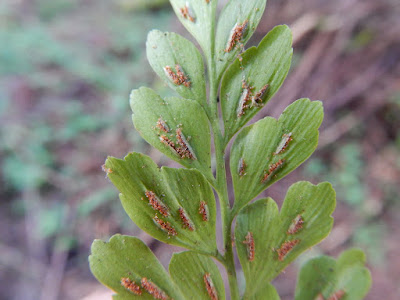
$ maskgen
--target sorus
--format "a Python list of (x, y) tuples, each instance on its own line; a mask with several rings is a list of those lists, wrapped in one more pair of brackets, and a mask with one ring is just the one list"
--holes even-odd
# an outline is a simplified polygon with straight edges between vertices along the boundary
[(172, 227), (170, 223), (166, 221), (162, 221), (164, 220), (158, 218), (157, 215), (153, 218), (153, 219), (159, 227), (163, 230), (169, 234), (167, 235), (176, 236), (177, 234), (176, 230)]
[(129, 278), (121, 278), (121, 284), (124, 288), (137, 295), (141, 295), (142, 294), (142, 290), (141, 290), (139, 285), (138, 285), (133, 281)]
[(243, 177), (246, 173), (247, 164), (245, 162), (244, 158), (240, 158), (238, 166), (238, 172), (240, 177)]
[(186, 5), (182, 8), (180, 10), (182, 17), (191, 21), (192, 22), (196, 21), (195, 20), (195, 16), (194, 18), (193, 13), (190, 8), (188, 2), (186, 2)]
[(262, 106), (263, 98), (267, 91), (269, 86), (267, 83), (266, 85), (261, 88), (260, 91), (259, 91), (253, 96), (251, 100), (252, 102), (252, 106), (257, 107), (258, 107)]
[(291, 224), (287, 232), (287, 233), (292, 235), (297, 233), (298, 231), (302, 229), (304, 221), (301, 215), (299, 214), (293, 219)]
[(205, 273), (203, 277), (206, 288), (207, 291), (209, 295), (211, 300), (218, 300), (218, 296), (217, 292), (210, 275), (209, 273)]
[(277, 148), (273, 154), (274, 155), (280, 154), (283, 153), (288, 146), (291, 141), (293, 140), (292, 135), (292, 133), (287, 133), (289, 134), (283, 134), (282, 139), (280, 143)]
[(247, 28), (248, 24), (248, 20), (245, 20), (241, 25), (237, 24), (235, 24), (235, 25), (231, 31), (231, 32), (227, 45), (225, 49), (225, 52), (229, 52), (239, 43), (243, 36)]
[(166, 74), (175, 85), (185, 85), (186, 87), (190, 87), (191, 83), (188, 78), (184, 73), (181, 67), (177, 64), (175, 67), (176, 73), (173, 72), (171, 67), (169, 66), (164, 67), (164, 70)]
[(145, 277), (141, 279), (141, 284), (144, 289), (156, 299), (167, 300), (169, 299), (168, 295), (155, 284), (146, 278)]
[(279, 169), (283, 164), (285, 160), (281, 159), (278, 162), (274, 163), (269, 166), (269, 170), (265, 173), (261, 181), (262, 183), (269, 179), (271, 175)]
[(176, 129), (176, 136), (178, 143), (181, 146), (178, 148), (176, 148), (177, 152), (179, 153), (182, 158), (189, 158), (193, 160), (195, 160), (197, 159), (193, 151), (182, 132), (181, 128), (177, 128), (179, 129)]
[(153, 208), (155, 210), (159, 211), (162, 215), (166, 217), (169, 216), (169, 212), (168, 208), (156, 195), (153, 191), (146, 191), (145, 194), (149, 201), (149, 203)]
[(179, 148), (176, 147), (173, 141), (166, 136), (165, 135), (161, 135), (159, 138), (162, 143), (170, 148), (178, 155), (181, 157), (181, 154)]
[(194, 227), (191, 221), (188, 217), (185, 211), (181, 206), (179, 209), (179, 214), (181, 219), (183, 223), (183, 227), (189, 229), (191, 231), (195, 230), (194, 229)]
[(209, 215), (208, 204), (207, 206), (206, 202), (202, 201), (200, 203), (199, 212), (202, 216), (203, 221), (208, 221), (209, 219)]
[(244, 241), (242, 243), (246, 245), (247, 249), (248, 257), (249, 261), (253, 261), (255, 256), (255, 245), (253, 235), (251, 232), (248, 232), (246, 236)]
[(245, 110), (250, 107), (249, 106), (248, 104), (251, 100), (253, 87), (251, 87), (243, 78), (242, 83), (242, 88), (243, 90), (240, 98), (239, 101), (238, 113), (237, 116), (240, 117), (245, 114)]
[(157, 122), (157, 123), (156, 127), (162, 131), (166, 133), (168, 133), (170, 130), (166, 122), (160, 117)]
[(176, 71), (176, 75), (180, 84), (182, 84), (189, 88), (191, 84), (191, 83), (188, 79), (188, 78), (184, 73), (182, 69), (179, 65), (176, 65), (175, 67)]
[(277, 251), (279, 261), (283, 261), (286, 256), (300, 241), (301, 240), (295, 239), (297, 240), (285, 241)]

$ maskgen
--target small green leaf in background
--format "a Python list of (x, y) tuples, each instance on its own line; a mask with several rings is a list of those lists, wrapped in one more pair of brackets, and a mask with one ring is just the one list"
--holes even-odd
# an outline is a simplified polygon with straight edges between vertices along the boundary
[(322, 103), (318, 101), (311, 101), (308, 99), (300, 99), (287, 107), (278, 120), (270, 117), (265, 118), (248, 127), (244, 128), (239, 134), (233, 145), (230, 160), (230, 165), (235, 194), (235, 199), (234, 210), (237, 211), (266, 188), (282, 178), (298, 167), (302, 163), (313, 153), (317, 146), (319, 133), (318, 129), (323, 119), (323, 112)]
[[(200, 251), (214, 256), (217, 250), (216, 246), (215, 227), (216, 214), (215, 199), (210, 185), (197, 170), (192, 170), (163, 167), (160, 169), (148, 156), (137, 153), (131, 153), (123, 160), (111, 157), (107, 159), (104, 168), (107, 172), (110, 179), (119, 190), (122, 204), (129, 217), (143, 230), (162, 242)], [(204, 221), (203, 216), (200, 212), (200, 206), (202, 202), (206, 203), (208, 212), (208, 220)]]
[(369, 271), (365, 266), (366, 259), (364, 253), (360, 250), (356, 249), (352, 249), (344, 252), (340, 255), (337, 261), (330, 257), (326, 256), (322, 256), (311, 259), (304, 264), (299, 273), (295, 296), (295, 300), (307, 300), (324, 299), (339, 299), (339, 297), (335, 298), (330, 297), (341, 295), (340, 300), (362, 300), (367, 294), (371, 285), (371, 276)]
[[(175, 97), (163, 99), (152, 90), (144, 87), (131, 92), (131, 107), (133, 111), (133, 122), (142, 137), (150, 144), (170, 158), (188, 168), (195, 168), (201, 171), (208, 179), (213, 178), (211, 170), (211, 145), (209, 124), (206, 114), (201, 106), (197, 102)], [(183, 140), (182, 144), (177, 137), (179, 132)], [(188, 157), (191, 153), (192, 157)]]
[(225, 73), (222, 81), (221, 90), (221, 100), (222, 112), (225, 129), (225, 138), (228, 140), (260, 110), (279, 89), (287, 75), (290, 67), (292, 54), (292, 37), (291, 30), (285, 25), (281, 25), (274, 28), (263, 38), (258, 47), (252, 47), (245, 51), (228, 69)]
[[(154, 30), (149, 33), (146, 45), (147, 57), (153, 69), (170, 87), (178, 92), (183, 98), (196, 100), (203, 105), (207, 105), (204, 66), (201, 54), (191, 42), (177, 34)], [(178, 78), (180, 72), (182, 72), (181, 77), (182, 80), (178, 83), (174, 83)]]
[[(175, 253), (170, 261), (169, 271), (172, 279), (187, 299), (202, 299), (206, 300), (215, 299), (225, 299), (225, 295), (224, 284), (218, 268), (214, 262), (210, 257), (190, 251), (185, 251), (187, 252)], [(207, 279), (215, 289), (209, 288), (212, 286), (207, 287)], [(210, 293), (218, 297), (213, 299), (210, 294)]]
[[(240, 0), (230, 0), (229, 2), (222, 11), (218, 21), (216, 39), (216, 50), (217, 74), (218, 82), (227, 67), (236, 57), (238, 53), (242, 51), (244, 46), (251, 37), (259, 23), (264, 12), (267, 0), (246, 1)], [(240, 33), (236, 33), (236, 37), (232, 35), (241, 27), (239, 26), (244, 26)]]
[[(89, 261), (91, 270), (95, 277), (102, 283), (116, 292), (119, 296), (113, 299), (154, 299), (143, 287), (142, 280), (144, 278), (156, 285), (161, 291), (171, 299), (184, 299), (172, 282), (168, 274), (148, 247), (139, 239), (134, 237), (119, 235), (114, 235), (109, 242), (104, 242), (100, 240), (95, 240), (92, 245)], [(140, 287), (141, 295), (136, 295), (123, 286), (121, 282), (124, 279), (128, 279), (135, 284)]]
[[(321, 183), (316, 186), (304, 181), (295, 184), (290, 187), (283, 203), (280, 214), (274, 200), (270, 198), (259, 200), (244, 207), (240, 212), (237, 218), (237, 224), (235, 232), (236, 247), (246, 280), (246, 295), (251, 296), (258, 293), (258, 289), (272, 280), (291, 262), (299, 256), (305, 250), (318, 243), (329, 234), (333, 224), (333, 219), (331, 215), (335, 207), (335, 193), (330, 183)], [(254, 257), (253, 262), (249, 258), (249, 245), (244, 243), (249, 232), (253, 235)]]
[(217, 0), (197, 0), (193, 1), (181, 0), (170, 0), (172, 6), (178, 18), (188, 31), (193, 35), (200, 45), (206, 55), (209, 54), (212, 48), (212, 42), (214, 38), (215, 17), (217, 4)]

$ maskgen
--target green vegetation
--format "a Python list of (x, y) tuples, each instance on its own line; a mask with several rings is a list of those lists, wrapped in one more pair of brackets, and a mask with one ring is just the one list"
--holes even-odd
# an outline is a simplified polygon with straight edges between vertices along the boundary
[[(225, 293), (222, 278), (213, 259), (222, 264), (227, 272), (231, 299), (240, 299), (233, 250), (232, 224), (236, 218), (234, 241), (246, 282), (243, 299), (279, 299), (277, 292), (270, 282), (305, 250), (318, 243), (328, 235), (333, 225), (332, 213), (335, 207), (336, 195), (331, 185), (326, 182), (315, 185), (308, 182), (297, 182), (290, 187), (280, 210), (272, 198), (261, 199), (249, 204), (258, 194), (295, 169), (311, 155), (318, 143), (318, 130), (323, 118), (322, 102), (301, 99), (288, 106), (278, 120), (267, 117), (247, 127), (243, 128), (279, 90), (289, 70), (292, 54), (292, 38), (290, 29), (284, 25), (277, 26), (268, 33), (258, 46), (244, 50), (244, 45), (255, 31), (265, 8), (266, 0), (246, 1), (232, 0), (225, 6), (216, 24), (216, 0), (191, 2), (180, 0), (170, 0), (171, 4), (181, 22), (195, 38), (203, 51), (204, 63), (200, 52), (187, 40), (174, 33), (150, 32), (146, 43), (148, 60), (156, 73), (182, 97), (161, 97), (151, 89), (143, 87), (132, 91), (130, 100), (135, 128), (147, 142), (173, 160), (183, 165), (187, 169), (159, 168), (149, 157), (138, 153), (130, 153), (123, 159), (109, 157), (102, 168), (119, 191), (122, 204), (129, 217), (143, 230), (160, 241), (191, 250), (174, 254), (167, 273), (144, 243), (135, 237), (114, 235), (108, 243), (98, 240), (94, 241), (90, 258), (91, 270), (98, 280), (116, 292), (115, 299), (224, 299)], [(300, 272), (296, 293), (296, 299), (362, 299), (368, 292), (371, 282), (369, 272), (364, 266), (366, 257), (358, 250), (350, 250), (342, 254), (337, 261), (327, 257), (316, 258), (307, 263)], [(231, 149), (230, 164), (235, 199), (232, 208), (229, 200), (225, 154), (228, 141), (239, 131)], [(216, 240), (216, 204), (212, 187), (219, 198), (223, 239), (223, 251), (218, 250)], [(215, 159), (212, 159), (211, 142), (214, 141)], [(222, 101), (220, 117), (218, 98)], [(317, 274), (323, 281), (313, 280)], [(317, 264), (319, 273), (312, 272)]]

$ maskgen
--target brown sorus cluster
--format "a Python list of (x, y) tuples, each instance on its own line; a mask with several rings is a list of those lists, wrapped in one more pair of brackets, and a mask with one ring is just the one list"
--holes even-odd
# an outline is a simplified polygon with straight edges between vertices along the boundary
[(273, 154), (274, 155), (280, 154), (285, 151), (289, 144), (293, 139), (292, 137), (292, 133), (287, 133), (289, 134), (283, 134), (282, 139), (276, 150)]
[(239, 43), (243, 36), (247, 28), (248, 24), (248, 20), (246, 20), (240, 25), (236, 24), (234, 28), (232, 29), (230, 37), (227, 45), (224, 51), (227, 52), (229, 52)]
[(195, 22), (195, 18), (194, 17), (190, 11), (189, 7), (186, 4), (184, 7), (180, 9), (181, 14), (183, 18), (190, 20), (191, 22)]
[(172, 149), (176, 153), (181, 157), (182, 157), (181, 152), (179, 147), (176, 147), (174, 142), (166, 136), (165, 135), (161, 135), (160, 137), (160, 141), (164, 144)]
[(169, 216), (169, 212), (167, 206), (159, 200), (155, 193), (151, 191), (146, 191), (145, 194), (148, 199), (149, 199), (149, 203), (153, 208), (155, 210), (159, 211), (162, 215), (166, 217)]
[(272, 174), (274, 172), (282, 166), (285, 160), (281, 159), (279, 161), (275, 163), (270, 165), (269, 168), (268, 172), (264, 175), (261, 181), (262, 183), (266, 181)]
[(168, 77), (176, 84), (180, 83), (179, 82), (176, 75), (172, 70), (170, 66), (166, 66), (165, 68), (164, 66), (164, 70)]
[(191, 84), (191, 83), (188, 78), (184, 73), (179, 65), (176, 65), (175, 67), (176, 73), (173, 72), (170, 66), (166, 66), (164, 69), (164, 70), (168, 77), (172, 80), (174, 84), (179, 85), (183, 85), (189, 88)]
[(180, 84), (182, 84), (187, 87), (189, 88), (191, 84), (191, 83), (188, 79), (188, 78), (184, 73), (182, 69), (179, 65), (177, 65), (175, 66), (176, 72), (176, 74), (178, 78)]
[(205, 3), (210, 3), (211, 0), (204, 0), (207, 2)]
[(243, 91), (239, 102), (238, 117), (240, 117), (245, 114), (245, 110), (250, 107), (260, 107), (262, 106), (263, 98), (266, 93), (268, 89), (269, 85), (267, 84), (260, 89), (255, 95), (253, 95), (253, 91), (254, 87), (249, 85), (245, 80), (242, 80), (242, 87)]
[(286, 256), (293, 248), (296, 245), (301, 241), (297, 239), (296, 240), (286, 241), (284, 242), (278, 250), (276, 250), (278, 254), (278, 257), (279, 261), (283, 261)]
[(328, 300), (338, 300), (342, 299), (345, 294), (346, 294), (345, 291), (341, 290), (337, 291), (328, 298)]
[(249, 261), (253, 261), (255, 256), (255, 245), (253, 235), (251, 232), (248, 232), (246, 236), (244, 241), (242, 243), (246, 245), (247, 249), (248, 257)]
[(191, 231), (195, 230), (194, 229), (194, 227), (192, 223), (187, 216), (183, 208), (181, 206), (179, 209), (179, 214), (181, 219), (183, 223), (183, 227), (189, 229)]
[(203, 277), (206, 288), (207, 291), (209, 295), (211, 300), (218, 300), (218, 296), (217, 292), (210, 275), (209, 273), (205, 273)]
[(162, 131), (166, 133), (170, 132), (170, 130), (168, 126), (164, 120), (160, 117), (157, 122), (157, 123), (156, 127)]
[(156, 285), (152, 282), (146, 278), (145, 277), (141, 279), (141, 284), (144, 289), (156, 299), (166, 300), (169, 299), (169, 298), (165, 292), (163, 291)]
[(182, 132), (181, 128), (177, 128), (179, 129), (176, 129), (176, 136), (178, 143), (181, 146), (178, 148), (176, 148), (176, 150), (181, 157), (184, 158), (189, 158), (193, 160), (197, 159), (196, 158), (191, 148)]
[(176, 150), (176, 148), (174, 142), (166, 136), (165, 135), (161, 135), (160, 137), (160, 141), (167, 146), (168, 146), (174, 150), (175, 152)]
[(179, 146), (176, 146), (174, 142), (166, 136), (165, 135), (161, 135), (160, 137), (160, 141), (164, 144), (169, 147), (182, 158), (188, 158), (193, 160), (197, 159), (194, 153), (186, 139), (183, 134), (181, 129), (179, 127), (176, 131), (176, 136)]
[(266, 85), (262, 87), (260, 91), (259, 91), (253, 96), (251, 100), (252, 100), (252, 106), (257, 107), (262, 106), (263, 98), (269, 86), (269, 84), (266, 84)]
[(114, 172), (111, 170), (113, 169), (107, 168), (105, 164), (102, 165), (102, 169), (107, 175)]
[(168, 235), (174, 236), (178, 235), (177, 234), (176, 230), (172, 227), (170, 223), (161, 219), (159, 219), (157, 215), (152, 219), (160, 226), (160, 228), (168, 233)]
[(200, 203), (199, 212), (202, 216), (203, 221), (207, 221), (209, 220), (209, 216), (207, 215), (209, 215), (208, 206), (206, 203), (207, 202), (201, 201)]
[(139, 285), (138, 285), (133, 281), (128, 278), (121, 278), (121, 284), (123, 287), (131, 292), (136, 295), (140, 295), (142, 294), (142, 290), (141, 290)]
[(287, 233), (291, 235), (295, 234), (301, 229), (302, 229), (304, 221), (301, 215), (299, 213), (292, 221), (292, 223), (289, 228), (287, 232)]
[(242, 87), (243, 91), (240, 98), (239, 104), (239, 108), (237, 116), (240, 117), (245, 114), (245, 110), (250, 107), (248, 103), (251, 102), (252, 92), (253, 87), (252, 87), (244, 80), (242, 80)]
[(238, 171), (240, 177), (243, 177), (246, 173), (247, 164), (245, 162), (244, 158), (240, 158), (239, 162)]

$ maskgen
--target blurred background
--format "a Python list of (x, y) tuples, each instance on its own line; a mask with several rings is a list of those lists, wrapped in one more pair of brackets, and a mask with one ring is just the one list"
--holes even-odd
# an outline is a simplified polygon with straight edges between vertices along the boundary
[[(130, 151), (144, 152), (162, 165), (174, 165), (157, 151), (150, 148), (133, 128), (128, 100), (130, 90), (144, 85), (152, 87), (163, 96), (173, 94), (154, 74), (146, 60), (144, 48), (147, 32), (154, 28), (177, 32), (188, 37), (166, 0), (0, 0), (0, 299), (30, 300), (109, 299), (112, 293), (95, 280), (89, 271), (87, 258), (94, 238), (107, 239), (116, 232), (139, 236), (147, 243), (166, 267), (172, 252), (181, 250), (155, 241), (136, 227), (127, 216), (119, 203), (117, 191), (106, 178), (100, 167), (108, 155), (122, 157)], [(320, 134), (320, 144), (314, 155), (297, 170), (264, 192), (281, 204), (288, 186), (298, 180), (331, 181), (336, 189), (338, 200), (333, 231), (326, 240), (303, 255), (273, 282), (284, 299), (292, 299), (299, 265), (307, 258), (323, 253), (335, 256), (344, 249), (355, 246), (366, 251), (374, 282), (367, 299), (399, 299), (400, 291), (400, 130), (400, 2), (396, 0), (302, 0), (269, 0), (265, 14), (249, 45), (255, 44), (275, 25), (285, 23), (290, 25), (294, 33), (294, 55), (291, 72), (280, 91), (259, 115), (277, 117), (288, 104), (301, 97), (324, 101), (325, 117)], [(220, 0), (220, 7), (227, 1)]]

